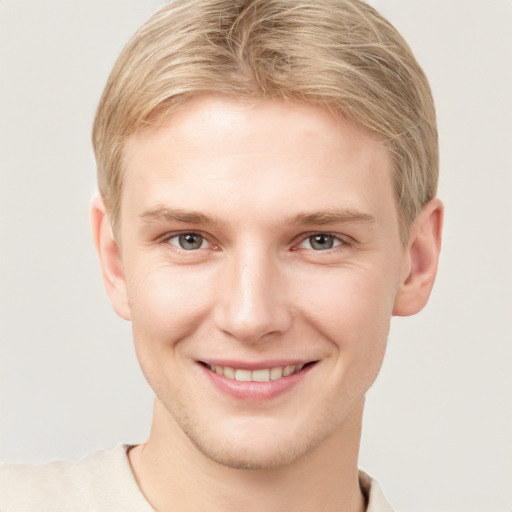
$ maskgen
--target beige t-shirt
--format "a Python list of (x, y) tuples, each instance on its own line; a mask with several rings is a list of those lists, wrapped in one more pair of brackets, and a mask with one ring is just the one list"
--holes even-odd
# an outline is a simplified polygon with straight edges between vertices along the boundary
[[(101, 450), (78, 461), (56, 461), (40, 465), (0, 464), (0, 512), (155, 512), (140, 491), (131, 469), (127, 455), (128, 445), (120, 445), (111, 451)], [(368, 498), (367, 512), (393, 512), (383, 495), (376, 481), (360, 471), (360, 481), (361, 487)]]

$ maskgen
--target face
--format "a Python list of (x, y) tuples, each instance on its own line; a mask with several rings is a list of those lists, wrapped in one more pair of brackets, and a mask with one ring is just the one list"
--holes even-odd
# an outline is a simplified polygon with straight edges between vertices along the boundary
[(144, 374), (171, 419), (206, 456), (230, 467), (275, 467), (292, 462), (338, 433), (349, 417), (360, 413), (365, 392), (374, 381), (383, 359), (392, 310), (404, 265), (404, 249), (400, 241), (396, 208), (392, 192), (390, 154), (379, 141), (319, 107), (262, 100), (251, 105), (217, 97), (199, 97), (155, 128), (145, 128), (130, 138), (126, 147), (126, 169), (121, 208), (120, 247), (128, 304), (124, 316), (132, 320), (135, 345)]

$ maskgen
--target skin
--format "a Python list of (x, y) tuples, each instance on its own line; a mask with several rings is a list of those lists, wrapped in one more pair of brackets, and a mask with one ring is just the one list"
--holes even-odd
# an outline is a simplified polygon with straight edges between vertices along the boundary
[[(365, 505), (357, 481), (357, 460), (365, 393), (376, 378), (383, 359), (392, 315), (413, 315), (425, 305), (434, 282), (441, 239), (442, 205), (437, 199), (427, 204), (411, 229), (410, 241), (405, 248), (400, 239), (397, 212), (392, 190), (390, 154), (381, 142), (347, 121), (337, 119), (320, 107), (265, 100), (248, 104), (210, 95), (192, 99), (186, 107), (154, 127), (145, 128), (129, 138), (125, 150), (126, 172), (124, 177), (119, 232), (114, 238), (101, 197), (93, 201), (93, 226), (107, 291), (118, 315), (132, 322), (138, 360), (156, 396), (153, 424), (148, 441), (130, 451), (130, 460), (139, 485), (155, 510), (299, 510), (363, 510)], [(225, 360), (252, 363), (290, 359), (313, 363), (292, 388), (266, 400), (230, 396), (214, 386), (202, 362)], [(192, 234), (198, 248), (181, 247), (179, 235)]]

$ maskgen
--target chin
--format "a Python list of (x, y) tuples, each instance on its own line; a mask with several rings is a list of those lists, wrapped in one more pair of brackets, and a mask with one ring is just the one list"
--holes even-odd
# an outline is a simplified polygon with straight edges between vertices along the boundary
[(287, 443), (287, 447), (282, 445), (277, 449), (269, 447), (265, 439), (261, 439), (261, 444), (257, 446), (238, 445), (234, 443), (225, 443), (227, 445), (206, 443), (204, 439), (200, 443), (191, 438), (191, 440), (202, 454), (216, 463), (233, 469), (252, 470), (272, 470), (277, 469), (291, 465), (307, 452), (307, 448), (300, 449)]
[(280, 429), (258, 428), (253, 424), (250, 428), (226, 429), (216, 431), (200, 432), (196, 430), (184, 430), (185, 434), (200, 452), (209, 459), (216, 463), (233, 469), (254, 470), (274, 470), (292, 465), (306, 454), (314, 450), (324, 440), (328, 433), (324, 432), (309, 433), (309, 436), (299, 429), (294, 432), (290, 429)]

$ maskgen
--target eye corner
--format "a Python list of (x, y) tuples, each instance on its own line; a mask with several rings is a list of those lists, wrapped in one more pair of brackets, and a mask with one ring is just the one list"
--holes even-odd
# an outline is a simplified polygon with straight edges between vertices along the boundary
[(217, 241), (207, 234), (194, 230), (180, 230), (166, 233), (160, 236), (156, 241), (158, 244), (168, 248), (179, 254), (189, 256), (207, 251), (213, 251), (217, 252), (221, 249), (220, 245)]
[(311, 250), (315, 252), (326, 252), (331, 250), (335, 250), (340, 247), (350, 245), (346, 239), (346, 238), (338, 234), (318, 231), (320, 232), (313, 232), (302, 235), (298, 243), (294, 245), (293, 250), (297, 250), (302, 249), (307, 250)]

